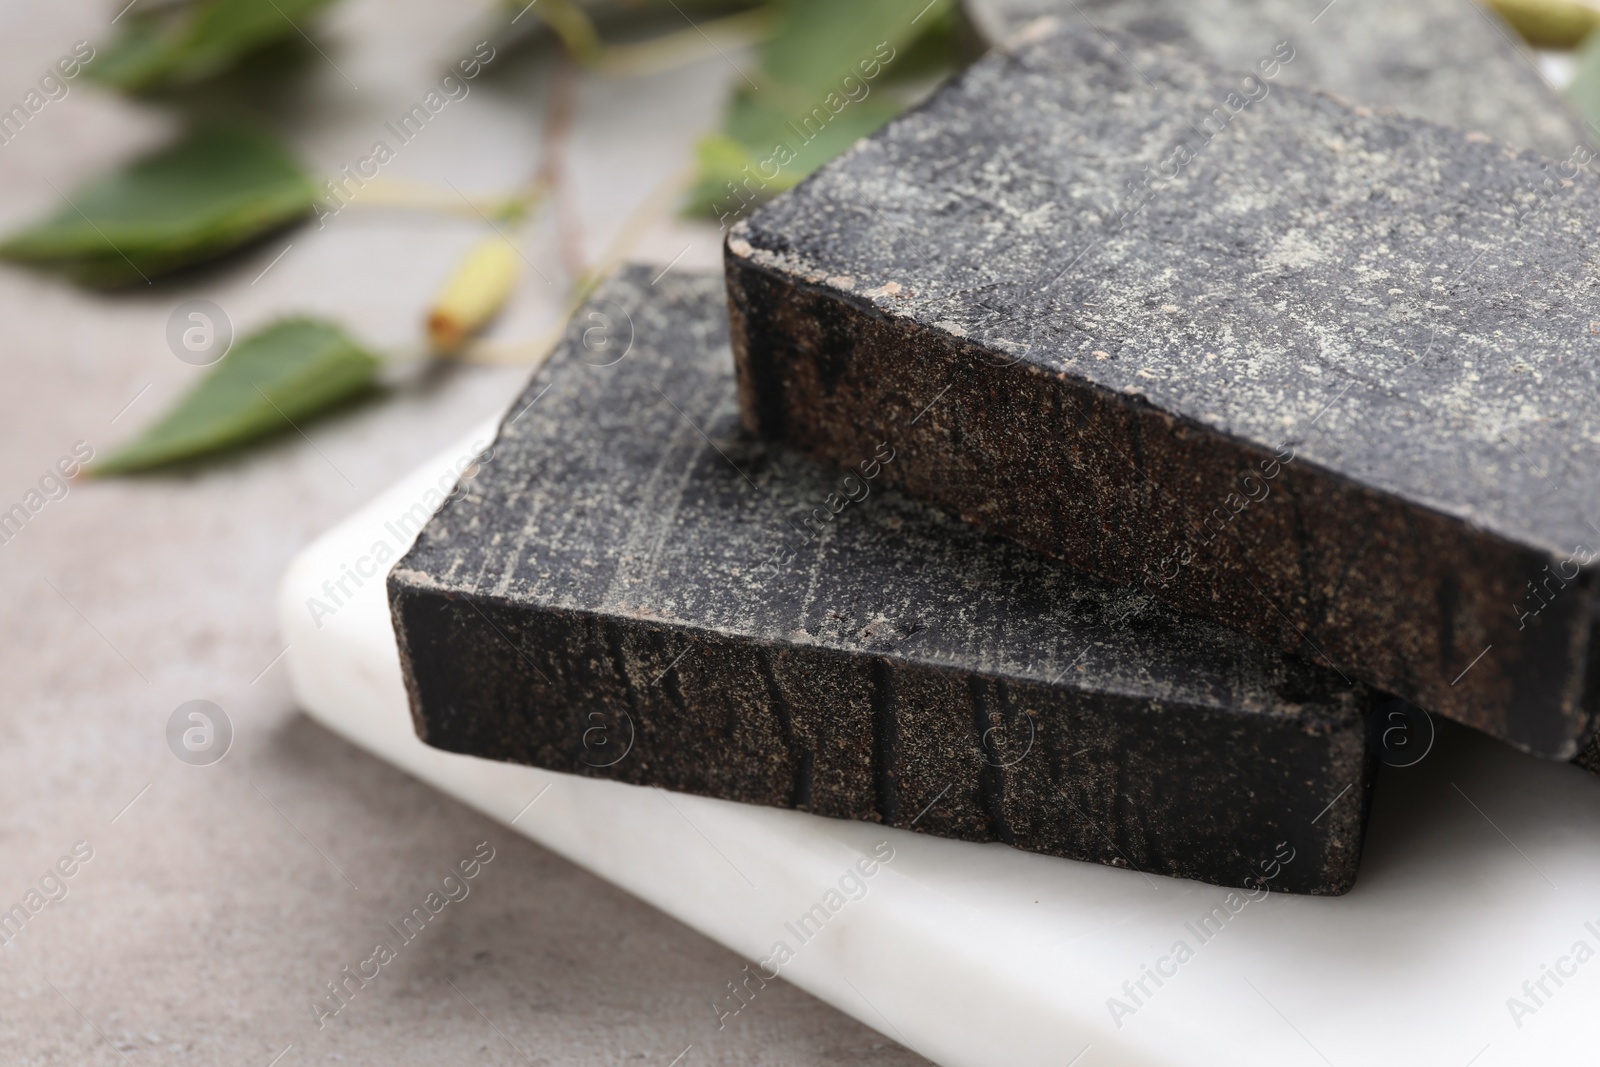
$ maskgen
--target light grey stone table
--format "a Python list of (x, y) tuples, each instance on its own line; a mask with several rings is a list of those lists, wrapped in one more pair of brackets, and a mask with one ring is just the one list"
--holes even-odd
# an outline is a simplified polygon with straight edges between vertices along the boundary
[[(16, 906), (80, 840), (93, 854), (0, 953), (0, 1059), (13, 1065), (298, 1064), (673, 1064), (745, 1064), (909, 1064), (923, 1061), (795, 989), (777, 982), (720, 1032), (711, 1006), (744, 962), (614, 888), (326, 733), (294, 709), (280, 662), (272, 593), (286, 561), (310, 539), (513, 397), (527, 369), (463, 367), (266, 448), (195, 473), (78, 486), (46, 504), (0, 552), (0, 909)], [(173, 306), (195, 296), (216, 301), (242, 331), (290, 309), (332, 313), (375, 344), (396, 346), (416, 336), (420, 311), (453, 257), (481, 233), (470, 220), (350, 209), (320, 232), (308, 227), (261, 248), (224, 271), (103, 298), (11, 268), (0, 270), (0, 511), (19, 501), (78, 440), (103, 453), (155, 415), (199, 373), (168, 352), (163, 333)], [(330, 63), (277, 105), (299, 150), (328, 170), (357, 159), (472, 38), (469, 5), (344, 0), (329, 23)], [(694, 135), (713, 126), (731, 69), (717, 58), (643, 83), (584, 81), (578, 96), (567, 213), (582, 226), (576, 241), (594, 258), (660, 178), (687, 162)], [(80, 80), (0, 152), (0, 228), (47, 208), (86, 174), (162, 137), (163, 115), (101, 94)], [(400, 153), (393, 174), (484, 194), (518, 184), (536, 164), (544, 74), (508, 64)], [(0, 98), (8, 108), (78, 38), (101, 39), (122, 2), (6, 3), (0, 4)], [(470, 889), (319, 1031), (310, 1004), (484, 840), (497, 851)], [(536, 232), (527, 255), (554, 285), (530, 272), (500, 338), (532, 340), (554, 323), (565, 278), (556, 232)], [(236, 730), (231, 752), (215, 766), (187, 766), (169, 752), (164, 729), (175, 707), (194, 698), (217, 702)], [(717, 263), (716, 232), (670, 223), (644, 233), (634, 255), (701, 267)]]

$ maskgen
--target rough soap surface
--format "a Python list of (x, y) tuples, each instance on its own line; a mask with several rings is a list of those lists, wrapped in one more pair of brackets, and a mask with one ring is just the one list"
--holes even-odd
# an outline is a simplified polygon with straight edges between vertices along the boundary
[(1041, 15), (1141, 36), (1245, 73), (1280, 40), (1291, 40), (1298, 54), (1280, 75), (1285, 83), (1326, 90), (1356, 104), (1393, 108), (1412, 115), (1489, 135), (1560, 159), (1595, 139), (1539, 74), (1530, 55), (1503, 21), (1476, 0), (1324, 0), (969, 0), (968, 5), (986, 38), (999, 44)]
[(1600, 325), (1595, 325), (1600, 184), (1586, 168), (1542, 186), (1554, 166), (1479, 135), (1348, 107), (1329, 97), (1196, 63), (1164, 47), (1044, 22), (730, 232), (726, 257), (746, 425), (842, 464), (887, 438), (901, 450), (892, 480), (976, 523), (1361, 678), (1542, 755), (1570, 758), (1591, 727), (1584, 689), (1594, 559), (1600, 546)]
[(1292, 892), (1340, 892), (1352, 884), (1372, 767), (1365, 750), (1367, 696), (1330, 673), (996, 539), (882, 487), (901, 457), (876, 442), (853, 461), (853, 478), (740, 433), (720, 277), (668, 275), (652, 288), (643, 270), (624, 274), (578, 315), (568, 340), (510, 410), (489, 458), (443, 507), (388, 581), (419, 736), (439, 748), (639, 784), (863, 820), (1237, 886), (1294, 850), (1270, 884)]

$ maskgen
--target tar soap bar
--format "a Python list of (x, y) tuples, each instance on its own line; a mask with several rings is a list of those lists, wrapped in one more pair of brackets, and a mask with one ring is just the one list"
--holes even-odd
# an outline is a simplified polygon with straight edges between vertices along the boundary
[(578, 315), (567, 341), (509, 411), (491, 453), (429, 524), (388, 579), (392, 610), (417, 729), (427, 743), (451, 751), (730, 800), (783, 807), (1227, 885), (1335, 894), (1351, 886), (1359, 854), (1372, 762), (1365, 749), (1368, 696), (1331, 673), (985, 534), (885, 487), (904, 456), (898, 436), (873, 440), (844, 473), (740, 433), (720, 277), (627, 272)]
[(1044, 21), (730, 232), (725, 260), (745, 424), (842, 465), (889, 439), (900, 457), (884, 477), (974, 523), (1399, 695), (1547, 757), (1571, 758), (1592, 726), (1585, 690), (1595, 558), (1600, 557), (1600, 275), (1592, 258), (1600, 224), (1600, 189), (1585, 155), (1570, 167), (1428, 122), (1356, 109), (1270, 78), (1293, 60), (1291, 44), (1273, 45), (1253, 75), (1201, 64), (1164, 47)]
[(1065, 23), (1134, 34), (1245, 73), (1259, 68), (1260, 59), (1279, 41), (1290, 41), (1296, 54), (1278, 76), (1285, 83), (1330, 91), (1355, 104), (1389, 107), (1426, 119), (1488, 134), (1508, 143), (1562, 159), (1594, 138), (1541, 76), (1527, 50), (1488, 5), (1472, 0), (1221, 0), (968, 0), (966, 7), (985, 39), (1000, 44), (1040, 16), (1057, 16)]

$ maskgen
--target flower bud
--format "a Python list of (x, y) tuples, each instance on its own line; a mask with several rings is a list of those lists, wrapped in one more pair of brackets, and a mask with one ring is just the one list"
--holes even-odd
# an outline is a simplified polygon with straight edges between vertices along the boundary
[(430, 342), (437, 351), (453, 352), (489, 323), (502, 308), (517, 278), (519, 254), (509, 240), (496, 235), (476, 245), (461, 261), (434, 301), (427, 318), (427, 330)]

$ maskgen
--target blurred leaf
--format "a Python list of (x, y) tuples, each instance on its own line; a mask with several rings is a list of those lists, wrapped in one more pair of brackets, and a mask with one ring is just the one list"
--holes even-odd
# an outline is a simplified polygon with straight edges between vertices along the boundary
[(90, 468), (93, 474), (118, 474), (144, 470), (230, 448), (297, 426), (303, 421), (372, 389), (383, 364), (331, 323), (302, 318), (281, 321), (239, 342), (167, 416), (112, 456)]
[(952, 0), (936, 0), (925, 9), (915, 2), (846, 0), (789, 0), (783, 6), (783, 19), (761, 51), (763, 82), (772, 81), (786, 96), (805, 95), (794, 104), (804, 110), (816, 104), (818, 96), (838, 89), (845, 76), (861, 76), (860, 62), (872, 59), (881, 45), (897, 54), (934, 23), (939, 15), (950, 8)]
[(1600, 26), (1600, 10), (1576, 0), (1488, 0), (1489, 6), (1497, 12), (1530, 44), (1538, 48), (1561, 49), (1575, 48)]
[(317, 194), (311, 178), (277, 140), (261, 132), (238, 128), (207, 127), (185, 136), (180, 142), (74, 191), (58, 212), (0, 242), (0, 257), (60, 270), (88, 285), (107, 286), (137, 282), (178, 267), (210, 259), (307, 214)]
[(1584, 42), (1574, 57), (1575, 61), (1574, 73), (1564, 91), (1567, 99), (1582, 118), (1592, 125), (1600, 121), (1600, 33), (1592, 33)]
[(894, 83), (933, 78), (941, 79), (957, 69), (963, 68), (981, 56), (989, 47), (967, 19), (965, 10), (959, 2), (936, 7), (919, 20), (917, 26), (922, 31), (904, 47), (885, 71), (885, 80)]
[(935, 0), (931, 5), (840, 0), (782, 0), (778, 25), (760, 50), (760, 65), (747, 84), (737, 85), (720, 133), (701, 142), (698, 149), (699, 173), (686, 208), (725, 219), (743, 214), (747, 207), (785, 190), (899, 113), (909, 100), (890, 86), (897, 81), (932, 76), (953, 69), (958, 53), (956, 42), (957, 10), (953, 0)]
[(197, 0), (130, 15), (121, 37), (109, 44), (88, 70), (98, 81), (131, 93), (189, 85), (220, 74), (251, 53), (281, 40), (301, 36), (311, 17), (333, 0)]
[(792, 187), (826, 161), (844, 151), (859, 138), (875, 131), (901, 111), (902, 102), (886, 97), (871, 97), (849, 105), (834, 116), (823, 104), (821, 112), (793, 117), (760, 101), (758, 94), (747, 89), (736, 93), (727, 122), (728, 133), (707, 137), (696, 147), (699, 172), (689, 198), (689, 211), (711, 214), (742, 213), (742, 204), (766, 199)]
[(700, 186), (691, 195), (695, 211), (709, 211), (714, 201), (728, 194), (724, 186), (726, 182), (737, 182), (743, 175), (743, 169), (749, 166), (753, 171), (760, 161), (743, 142), (725, 134), (714, 134), (704, 138), (696, 145), (696, 161)]

